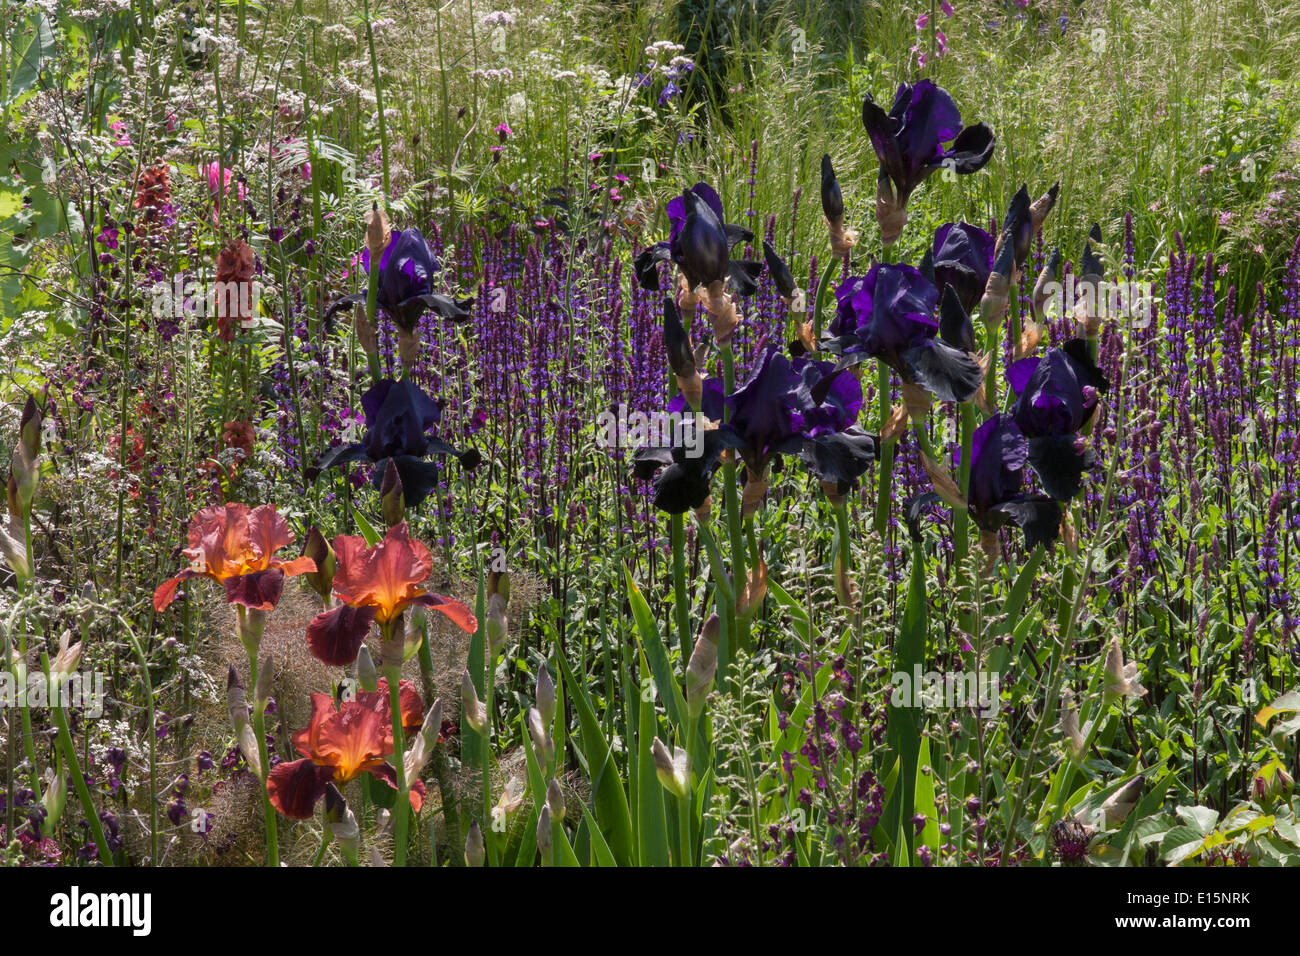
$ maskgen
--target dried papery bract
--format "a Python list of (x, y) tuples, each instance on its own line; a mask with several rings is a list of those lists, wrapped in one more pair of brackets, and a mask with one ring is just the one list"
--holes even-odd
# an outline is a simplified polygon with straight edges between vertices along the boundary
[(489, 579), (486, 626), (489, 648), (494, 658), (504, 649), (509, 631), (507, 608), (509, 596), (509, 578), (505, 572), (491, 572)]
[(891, 408), (891, 412), (881, 432), (881, 442), (896, 440), (902, 437), (907, 432), (909, 424), (909, 414), (906, 405), (900, 404)]
[(1105, 658), (1104, 675), (1105, 684), (1103, 698), (1104, 705), (1108, 706), (1127, 697), (1141, 697), (1146, 695), (1147, 690), (1137, 679), (1137, 662), (1125, 663), (1119, 636), (1114, 636), (1109, 642)]
[(740, 322), (733, 297), (726, 292), (725, 283), (721, 280), (716, 280), (708, 285), (706, 305), (712, 325), (715, 341), (719, 347), (724, 347), (731, 343), (733, 335)]
[(929, 391), (913, 383), (903, 382), (901, 392), (907, 414), (914, 424), (924, 426), (927, 419), (934, 400), (934, 395)]
[(536, 830), (536, 842), (543, 866), (551, 866), (551, 854), (553, 847), (553, 840), (550, 810), (544, 803), (539, 812)]
[(718, 615), (714, 613), (707, 620), (695, 644), (686, 669), (685, 680), (685, 694), (688, 713), (692, 719), (699, 717), (703, 710), (709, 694), (713, 687), (717, 671), (719, 644), (720, 622)]
[(875, 213), (881, 232), (881, 237), (883, 245), (891, 245), (899, 238), (908, 218), (906, 202), (900, 202), (895, 189), (888, 177), (882, 174), (878, 179), (875, 206)]
[(1042, 329), (1033, 319), (1026, 317), (1023, 322), (1020, 336), (1015, 345), (1012, 359), (1017, 360), (1029, 356), (1037, 350), (1042, 338)]
[(750, 568), (747, 579), (736, 600), (736, 613), (739, 618), (750, 618), (762, 604), (767, 592), (768, 580), (768, 571), (765, 561), (760, 557), (757, 566)]
[(986, 327), (998, 325), (1006, 314), (1009, 306), (1009, 278), (994, 270), (988, 277), (983, 295), (979, 305), (979, 313), (982, 321)]
[(677, 283), (678, 292), (677, 303), (681, 316), (684, 328), (690, 329), (694, 323), (699, 305), (700, 299), (687, 278), (679, 273)]
[(820, 192), (823, 214), (826, 221), (833, 254), (838, 257), (846, 256), (859, 240), (856, 231), (844, 228), (844, 205), (841, 191), (830, 156), (826, 154), (821, 159), (821, 185)]
[(375, 330), (366, 312), (365, 305), (356, 302), (354, 309), (354, 328), (358, 344), (369, 358), (378, 359), (378, 344)]
[(411, 374), (416, 364), (419, 354), (421, 339), (418, 329), (407, 330), (399, 327), (397, 331), (398, 350), (400, 364), (405, 374)]
[(758, 512), (761, 507), (769, 489), (769, 482), (766, 477), (758, 476), (751, 470), (746, 468), (746, 479), (743, 487), (741, 507), (742, 515), (747, 518)]
[(83, 646), (79, 641), (76, 645), (71, 645), (72, 630), (65, 630), (60, 637), (58, 649), (50, 664), (51, 677), (55, 679), (72, 675), (76, 670), (82, 654)]
[(273, 657), (268, 651), (260, 658), (257, 681), (254, 694), (254, 708), (260, 711), (265, 711), (270, 699), (275, 674)]
[(359, 845), (360, 830), (357, 820), (347, 804), (342, 794), (334, 784), (330, 782), (325, 789), (325, 807), (324, 820), (329, 829), (331, 836), (350, 865), (356, 866)]
[(391, 528), (405, 520), (405, 504), (401, 477), (394, 459), (389, 457), (385, 467), (379, 491), (380, 496), (381, 514), (387, 527)]
[(391, 235), (391, 228), (386, 211), (375, 201), (365, 217), (365, 238), (366, 246), (370, 259), (370, 268), (375, 271), (380, 267), (382, 256), (390, 241)]
[(703, 391), (703, 380), (698, 370), (693, 347), (688, 330), (677, 307), (670, 298), (665, 297), (663, 305), (664, 320), (663, 325), (663, 341), (669, 364), (683, 397), (691, 409), (700, 408)]
[(1059, 193), (1060, 185), (1057, 181), (1041, 196), (1030, 204), (1030, 215), (1033, 232), (1036, 234), (1040, 232), (1047, 217), (1056, 204)]
[(363, 646), (359, 649), (356, 661), (356, 672), (358, 684), (363, 690), (372, 691), (376, 690), (378, 679), (378, 669), (368, 647)]
[(486, 736), (488, 725), (488, 713), (485, 705), (481, 702), (469, 671), (465, 670), (462, 674), (461, 683), (461, 701), (465, 722), (477, 733), (481, 736)]
[(1090, 826), (1098, 815), (1102, 818), (1107, 828), (1113, 828), (1123, 823), (1140, 800), (1145, 785), (1145, 774), (1139, 774), (1109, 797), (1100, 805), (1098, 814), (1091, 819), (1086, 809), (1081, 809), (1075, 816), (1075, 820)]
[(996, 563), (1001, 554), (1001, 546), (999, 537), (996, 531), (981, 529), (979, 543), (984, 556), (983, 573), (987, 576), (992, 575)]
[(851, 609), (859, 607), (860, 602), (860, 595), (856, 586), (850, 578), (848, 570), (844, 564), (842, 553), (836, 548), (834, 564), (836, 595), (840, 606)]
[(967, 502), (956, 482), (944, 468), (927, 454), (922, 451), (921, 456), (923, 465), (933, 485), (934, 489), (946, 502), (954, 507), (963, 509), (967, 507)]
[(441, 699), (436, 699), (425, 716), (419, 732), (408, 743), (408, 748), (404, 758), (404, 769), (406, 782), (408, 789), (414, 789), (418, 783), (422, 772), (433, 750), (440, 738), (442, 707)]
[(1031, 307), (1034, 318), (1040, 322), (1045, 321), (1045, 309), (1050, 296), (1050, 290), (1058, 280), (1061, 257), (1060, 250), (1056, 247), (1044, 263), (1036, 280), (1035, 285), (1031, 298)]
[(231, 663), (228, 667), (227, 684), (227, 709), (236, 737), (241, 735), (244, 727), (248, 722), (249, 709), (244, 687), (237, 670)]
[(1067, 742), (1073, 758), (1077, 760), (1082, 753), (1085, 745), (1085, 739), (1080, 727), (1080, 718), (1075, 703), (1074, 692), (1067, 688), (1062, 692), (1061, 713), (1060, 719), (1062, 735)]

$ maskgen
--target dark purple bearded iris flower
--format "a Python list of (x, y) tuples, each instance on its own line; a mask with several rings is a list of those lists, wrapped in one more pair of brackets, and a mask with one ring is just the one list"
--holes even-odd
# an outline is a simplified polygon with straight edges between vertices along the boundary
[[(418, 228), (391, 231), (389, 243), (381, 255), (379, 265), (378, 305), (400, 327), (408, 332), (413, 331), (423, 313), (430, 309), (443, 318), (461, 321), (469, 317), (473, 299), (456, 300), (447, 295), (433, 292), (433, 280), (442, 268)], [(356, 303), (366, 302), (367, 294), (362, 292), (340, 298), (325, 312), (327, 321), (338, 311)], [(364, 248), (361, 254), (362, 266), (368, 274), (371, 267), (369, 251)]]
[(730, 252), (737, 243), (753, 241), (752, 233), (740, 226), (726, 223), (720, 198), (714, 188), (700, 181), (669, 202), (666, 209), (671, 225), (670, 240), (657, 243), (638, 255), (634, 263), (637, 278), (642, 288), (653, 291), (659, 290), (658, 264), (667, 260), (676, 263), (693, 288), (717, 281), (729, 281), (739, 295), (749, 296), (755, 293), (763, 265), (759, 262), (731, 259)]
[(803, 358), (789, 359), (770, 344), (746, 383), (725, 399), (731, 418), (719, 430), (732, 433), (751, 473), (760, 476), (783, 454), (797, 454), (818, 480), (835, 485), (841, 495), (851, 488), (876, 456), (877, 439), (854, 426), (863, 403), (860, 383), (853, 376), (827, 363)]
[[(644, 480), (655, 476), (655, 506), (672, 514), (699, 507), (709, 495), (709, 483), (724, 448), (737, 449), (754, 477), (765, 475), (769, 464), (778, 468), (781, 454), (796, 454), (820, 481), (835, 485), (840, 494), (847, 492), (875, 458), (877, 440), (854, 425), (863, 403), (860, 385), (852, 375), (835, 370), (831, 364), (802, 358), (791, 360), (770, 344), (747, 382), (729, 396), (724, 396), (721, 378), (705, 380), (700, 412), (713, 421), (722, 419), (724, 408), (730, 412), (730, 421), (705, 432), (700, 452), (692, 456), (686, 447), (639, 449), (635, 455), (635, 474)], [(686, 401), (679, 395), (669, 404), (669, 412), (686, 412)]]
[(1013, 391), (1019, 396), (1013, 411), (1014, 422), (1028, 439), (1028, 458), (1047, 493), (1057, 501), (1068, 501), (1079, 492), (1083, 474), (1095, 464), (1095, 454), (1080, 434), (1096, 410), (1099, 394), (1109, 390), (1108, 381), (1092, 360), (1085, 341), (1077, 338), (1067, 341), (1061, 348), (1049, 348), (1043, 356), (1022, 359), (1007, 369), (1007, 378)]
[(970, 514), (982, 531), (995, 532), (1010, 520), (1024, 532), (1026, 548), (1033, 548), (1037, 543), (1051, 544), (1058, 536), (1061, 517), (1060, 506), (1051, 498), (1022, 495), (1023, 470), (1029, 459), (1028, 442), (1011, 417), (1003, 413), (997, 413), (986, 420), (975, 432), (972, 438), (971, 467), (967, 497)]
[[(838, 310), (830, 328), (832, 338), (823, 344), (828, 351), (842, 355), (841, 368), (873, 357), (882, 360), (908, 381), (929, 391), (942, 401), (967, 401), (975, 396), (984, 377), (980, 366), (968, 352), (974, 344), (968, 321), (958, 336), (960, 323), (942, 323), (935, 317), (940, 298), (937, 288), (917, 269), (904, 265), (876, 264), (865, 277), (848, 277), (836, 291)], [(952, 304), (945, 304), (945, 315)]]
[(800, 376), (799, 399), (797, 417), (797, 429), (803, 440), (798, 450), (799, 457), (811, 473), (826, 486), (834, 486), (836, 494), (842, 496), (852, 489), (878, 455), (878, 438), (865, 432), (855, 424), (863, 404), (861, 384), (855, 376), (829, 363), (798, 357), (791, 363)]
[[(924, 79), (914, 84), (901, 83), (890, 111), (885, 113), (869, 93), (864, 100), (862, 110), (863, 122), (880, 163), (877, 210), (887, 244), (898, 238), (910, 194), (937, 169), (948, 168), (959, 174), (971, 174), (984, 167), (992, 156), (995, 140), (992, 130), (984, 123), (963, 127), (960, 113), (950, 95), (930, 80)], [(883, 203), (896, 220), (889, 226), (881, 208)]]
[(389, 458), (395, 463), (401, 481), (405, 504), (413, 508), (418, 506), (437, 483), (439, 473), (436, 464), (424, 460), (427, 456), (437, 454), (455, 456), (467, 470), (479, 465), (480, 454), (472, 449), (462, 452), (430, 432), (441, 420), (443, 404), (431, 398), (411, 380), (396, 381), (385, 379), (372, 386), (362, 397), (367, 432), (361, 442), (335, 446), (319, 457), (307, 474), (313, 479), (327, 469), (349, 462), (366, 460), (374, 463), (373, 484), (379, 489)]
[(994, 237), (980, 228), (965, 222), (944, 224), (935, 232), (932, 248), (921, 271), (936, 284), (941, 293), (947, 287), (953, 288), (966, 312), (971, 312), (978, 305), (994, 263)]

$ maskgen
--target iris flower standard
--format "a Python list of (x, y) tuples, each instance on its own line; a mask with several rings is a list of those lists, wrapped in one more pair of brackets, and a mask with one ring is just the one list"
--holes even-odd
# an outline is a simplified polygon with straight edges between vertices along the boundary
[(862, 110), (863, 123), (880, 163), (877, 187), (876, 214), (881, 227), (883, 241), (887, 246), (897, 239), (907, 218), (907, 204), (912, 192), (936, 170), (949, 169), (960, 175), (977, 172), (991, 159), (995, 142), (993, 131), (984, 123), (963, 127), (960, 112), (949, 94), (930, 80), (924, 79), (914, 84), (903, 83), (898, 87), (892, 107), (887, 113), (868, 93), (864, 100)]
[(402, 522), (388, 530), (384, 538), (372, 547), (367, 547), (365, 538), (341, 534), (335, 538), (332, 546), (337, 565), (332, 582), (332, 589), (341, 606), (320, 613), (308, 626), (307, 637), (311, 653), (328, 666), (346, 666), (354, 661), (374, 622), (388, 628), (409, 605), (418, 605), (438, 611), (467, 633), (475, 633), (479, 624), (467, 606), (452, 598), (428, 592), (418, 586), (432, 572), (432, 555), (425, 545), (410, 538), (407, 524)]
[(970, 477), (966, 503), (972, 517), (982, 532), (982, 539), (986, 552), (992, 554), (996, 546), (996, 532), (1009, 521), (1023, 530), (1027, 549), (1040, 543), (1051, 544), (1059, 534), (1061, 510), (1057, 502), (1047, 497), (1026, 495), (1022, 491), (1024, 469), (1029, 457), (1028, 443), (1012, 418), (1004, 413), (997, 413), (986, 420), (973, 434)]
[(397, 466), (406, 506), (417, 507), (437, 483), (439, 471), (435, 463), (423, 460), (431, 454), (450, 455), (458, 459), (464, 467), (471, 470), (479, 464), (480, 454), (472, 449), (462, 452), (430, 432), (441, 420), (444, 404), (431, 398), (417, 385), (408, 379), (397, 381), (385, 378), (373, 386), (361, 397), (367, 430), (361, 442), (339, 445), (324, 452), (307, 473), (313, 479), (324, 471), (348, 462), (366, 460), (373, 463), (372, 484), (378, 489), (381, 485), (389, 458)]
[(993, 236), (978, 227), (965, 222), (943, 224), (935, 232), (931, 250), (920, 270), (935, 284), (941, 294), (946, 287), (952, 287), (966, 312), (971, 313), (978, 304), (993, 266), (995, 241)]
[(153, 603), (156, 611), (161, 612), (172, 603), (181, 581), (197, 577), (207, 577), (223, 586), (226, 602), (259, 611), (271, 611), (280, 600), (285, 577), (316, 571), (315, 561), (307, 556), (286, 561), (275, 557), (276, 552), (293, 543), (294, 536), (285, 519), (269, 504), (252, 509), (240, 502), (201, 509), (194, 517), (188, 528), (188, 547), (181, 552), (190, 560), (190, 567), (160, 584), (154, 592)]
[(660, 262), (671, 261), (677, 265), (692, 289), (718, 281), (727, 282), (741, 295), (752, 295), (757, 289), (757, 280), (762, 268), (761, 263), (745, 260), (734, 260), (729, 256), (736, 243), (753, 241), (753, 234), (742, 226), (726, 223), (720, 196), (706, 183), (700, 181), (669, 202), (666, 209), (671, 226), (669, 239), (655, 244), (638, 255), (634, 264), (638, 281), (645, 290), (656, 291), (660, 288), (657, 267)]
[[(392, 230), (387, 244), (379, 258), (378, 306), (406, 333), (413, 332), (421, 316), (430, 309), (445, 319), (460, 320), (468, 318), (473, 299), (456, 300), (444, 294), (434, 292), (433, 279), (441, 270), (441, 265), (433, 254), (419, 229), (411, 228), (404, 230)], [(327, 322), (337, 311), (367, 300), (367, 294), (363, 292), (342, 297), (331, 305), (325, 316)], [(372, 265), (369, 249), (363, 249), (361, 257), (363, 267), (368, 274)]]
[(1100, 395), (1108, 390), (1110, 384), (1092, 359), (1086, 341), (1077, 338), (1067, 341), (1061, 348), (1050, 348), (1042, 355), (1022, 359), (1008, 368), (1007, 379), (1018, 398), (1013, 413), (1014, 422), (1028, 439), (1028, 458), (1047, 494), (1059, 501), (1068, 501), (1078, 494), (1084, 473), (1094, 465), (1095, 453), (1086, 444), (1084, 436), (1097, 409)]
[[(395, 753), (389, 688), (382, 678), (376, 691), (358, 692), (354, 700), (343, 702), (337, 709), (333, 697), (320, 693), (311, 694), (312, 712), (308, 727), (295, 732), (292, 738), (295, 749), (302, 755), (300, 759), (277, 764), (269, 773), (267, 787), (270, 803), (283, 815), (292, 819), (308, 819), (331, 783), (341, 786), (367, 772), (398, 789), (397, 770), (386, 761)], [(412, 735), (420, 729), (423, 717), (423, 703), (410, 682), (401, 681), (399, 691), (402, 725)], [(412, 808), (417, 814), (423, 805), (424, 787), (418, 781), (408, 794)]]
[(948, 341), (939, 333), (947, 331), (936, 316), (940, 292), (918, 269), (905, 265), (876, 264), (864, 277), (848, 277), (836, 291), (838, 309), (830, 328), (832, 338), (823, 344), (827, 351), (842, 354), (841, 367), (875, 357), (899, 373), (905, 382), (918, 385), (942, 401), (967, 401), (977, 395), (984, 371), (968, 350), (973, 341)]

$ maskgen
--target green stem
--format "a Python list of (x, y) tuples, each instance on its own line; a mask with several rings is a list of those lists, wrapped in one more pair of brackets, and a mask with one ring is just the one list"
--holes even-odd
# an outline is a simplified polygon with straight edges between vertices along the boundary
[[(393, 762), (396, 772), (398, 794), (393, 809), (394, 856), (393, 866), (398, 867), (405, 866), (407, 851), (407, 837), (410, 812), (408, 787), (404, 763), (405, 741), (400, 699), (400, 662), (393, 664), (385, 663), (384, 671), (388, 687), (394, 746)], [(385, 633), (384, 638), (385, 646), (391, 641), (390, 635)], [(392, 621), (383, 626), (386, 631), (391, 630)]]
[[(108, 846), (100, 819), (96, 810), (77, 757), (76, 747), (70, 733), (66, 712), (62, 702), (62, 694), (60, 690), (59, 703), (50, 707), (58, 732), (57, 740), (60, 751), (71, 772), (74, 787), (82, 806), (85, 818), (98, 849), (100, 862), (106, 866), (114, 866), (114, 860)], [(50, 671), (48, 656), (42, 654), (42, 666), (47, 676), (47, 685), (53, 694), (53, 676)]]
[[(896, 440), (886, 440), (881, 444), (875, 517), (875, 527), (877, 535), (883, 540), (887, 532), (890, 506), (892, 475)], [(883, 362), (878, 365), (877, 392), (879, 428), (883, 435), (891, 413), (890, 404), (890, 369)]]
[(278, 835), (276, 813), (270, 801), (267, 786), (269, 771), (269, 752), (266, 745), (265, 724), (265, 701), (258, 699), (256, 692), (259, 676), (259, 666), (258, 659), (259, 639), (251, 633), (247, 609), (241, 605), (236, 605), (237, 625), (240, 639), (245, 649), (249, 667), (249, 686), (254, 693), (252, 724), (258, 752), (267, 857), (267, 866), (279, 867)]

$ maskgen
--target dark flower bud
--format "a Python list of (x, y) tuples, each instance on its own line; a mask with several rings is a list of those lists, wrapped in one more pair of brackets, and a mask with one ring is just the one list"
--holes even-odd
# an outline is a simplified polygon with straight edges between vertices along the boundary
[(303, 552), (304, 556), (313, 558), (317, 570), (304, 574), (305, 579), (315, 592), (328, 602), (332, 587), (332, 581), (337, 565), (337, 560), (331, 547), (317, 528), (313, 526), (308, 532)]
[(823, 213), (829, 223), (841, 223), (844, 215), (844, 205), (840, 186), (829, 154), (824, 154), (821, 160), (821, 183), (820, 192)]
[(773, 247), (765, 239), (763, 246), (766, 264), (778, 292), (787, 302), (793, 299), (797, 290), (794, 278), (786, 263), (780, 258)]
[(386, 464), (380, 488), (381, 510), (383, 519), (386, 525), (391, 528), (401, 523), (405, 518), (405, 507), (402, 482), (395, 460), (389, 457)]

